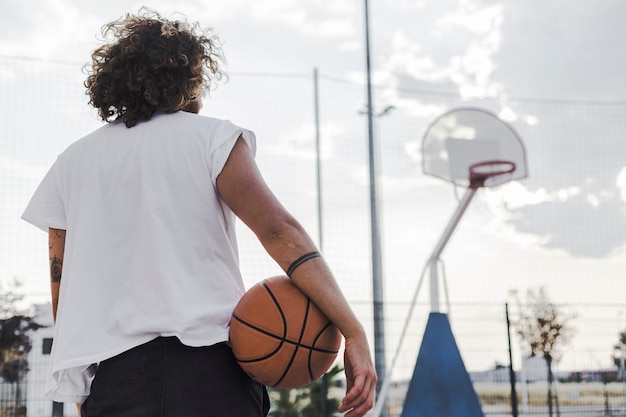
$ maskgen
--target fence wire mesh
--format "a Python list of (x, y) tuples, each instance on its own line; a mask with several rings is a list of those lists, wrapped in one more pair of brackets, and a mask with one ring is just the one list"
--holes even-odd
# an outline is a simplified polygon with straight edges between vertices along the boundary
[[(624, 382), (606, 373), (618, 371), (612, 360), (619, 333), (626, 328), (622, 299), (626, 227), (626, 162), (623, 133), (626, 129), (626, 102), (569, 101), (504, 97), (467, 99), (450, 92), (414, 90), (381, 85), (375, 87), (376, 156), (379, 172), (385, 296), (385, 344), (389, 363), (397, 348), (424, 262), (458, 201), (460, 192), (421, 173), (420, 138), (433, 119), (448, 110), (459, 106), (478, 106), (502, 116), (516, 129), (527, 147), (529, 178), (522, 183), (482, 190), (447, 248), (444, 257), (452, 327), (462, 356), (487, 415), (511, 415), (507, 334), (504, 304), (511, 301), (510, 291), (545, 286), (553, 300), (573, 315), (574, 337), (558, 351), (555, 390), (559, 415), (624, 415)], [(235, 73), (206, 100), (203, 114), (230, 119), (257, 132), (259, 144), (257, 160), (267, 181), (285, 205), (316, 238), (348, 298), (372, 336), (367, 134), (363, 83), (323, 74), (319, 78), (320, 126), (315, 126), (313, 74), (269, 74)], [(18, 278), (26, 295), (24, 308), (48, 302), (46, 238), (18, 219), (32, 192), (58, 154), (72, 142), (100, 125), (84, 94), (82, 63), (38, 60), (0, 56), (0, 223), (4, 232), (0, 238), (0, 283)], [(38, 333), (31, 356), (31, 371), (19, 385), (0, 382), (0, 416), (27, 415), (35, 417), (61, 414), (61, 408), (42, 399), (43, 377), (36, 371), (37, 361), (46, 362), (42, 340), (52, 336)], [(390, 415), (398, 415), (415, 363), (429, 309), (425, 288), (421, 290), (392, 374), (393, 382), (389, 397)], [(541, 364), (522, 360), (528, 353), (513, 330), (513, 365), (516, 370), (520, 415), (546, 415), (547, 388)], [(247, 229), (239, 228), (241, 265), (248, 285), (280, 272)], [(321, 158), (321, 197), (316, 188), (316, 157)], [(315, 129), (320, 131), (321, 153), (315, 156)], [(65, 405), (65, 416), (74, 414), (73, 407)], [(322, 222), (323, 239), (318, 236), (318, 222)], [(323, 212), (317, 213), (318, 197), (322, 202)]]

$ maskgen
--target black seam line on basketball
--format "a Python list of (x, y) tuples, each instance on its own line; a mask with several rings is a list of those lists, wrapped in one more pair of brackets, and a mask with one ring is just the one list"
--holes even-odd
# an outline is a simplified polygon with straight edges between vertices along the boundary
[(275, 349), (275, 350), (261, 357), (249, 360), (236, 359), (237, 361), (242, 363), (255, 362), (263, 360), (272, 356), (281, 349), (285, 341), (284, 340), (242, 319), (234, 314), (232, 317), (241, 323), (261, 333), (281, 341)]
[[(335, 354), (339, 352), (337, 351), (317, 348), (314, 346), (305, 345), (301, 343), (302, 334), (299, 341), (297, 342), (287, 339), (287, 322), (283, 311), (276, 297), (269, 286), (265, 280), (261, 283), (272, 299), (281, 316), (283, 323), (283, 337), (281, 338), (273, 334), (267, 332), (248, 323), (246, 323), (242, 320), (238, 318), (239, 321), (273, 338), (282, 340), (281, 342), (287, 343), (317, 351), (318, 352)], [(302, 327), (302, 333), (306, 326), (306, 322), (308, 315), (309, 305), (311, 301), (309, 297), (305, 296), (307, 300), (307, 309), (303, 326)], [(317, 252), (313, 252), (304, 256), (310, 256), (315, 257), (322, 256)]]
[[(244, 320), (236, 315), (233, 315), (233, 319), (237, 320), (244, 325), (262, 334), (274, 339), (281, 341), (281, 343), (279, 346), (272, 354), (276, 352), (282, 345), (282, 343), (293, 345), (308, 349), (315, 352), (324, 353), (334, 354), (338, 353), (338, 350), (331, 350), (296, 342), (276, 335), (256, 326), (248, 321)], [(250, 360), (238, 360), (241, 362), (254, 362), (260, 360), (261, 358)]]
[[(307, 296), (307, 303), (305, 315), (303, 322), (303, 324), (299, 340), (299, 343), (301, 343), (304, 333), (307, 324), (310, 307), (310, 300)], [(309, 378), (312, 382), (314, 378), (310, 368), (310, 359), (308, 362)], [(309, 351), (309, 358), (311, 355), (311, 351)], [(294, 355), (295, 357), (295, 353), (294, 351)], [(315, 345), (315, 343), (312, 344)], [(297, 347), (296, 350), (297, 352)]]
[[(276, 381), (275, 385), (279, 385), (285, 377), (289, 371), (294, 361), (299, 349), (306, 327), (310, 306), (310, 299), (306, 296), (306, 305), (305, 312), (298, 342), (295, 347), (294, 351), (292, 353), (291, 357), (280, 378)], [(312, 377), (309, 371), (309, 380), (312, 381)]]
[[(283, 342), (324, 353), (339, 353), (337, 351), (315, 348), (317, 347), (306, 345), (301, 343), (302, 335), (299, 341), (297, 342), (287, 339), (287, 322), (283, 311), (277, 299), (266, 281), (263, 281), (263, 286), (269, 294), (281, 316), (283, 323), (283, 329), (284, 329), (282, 338), (250, 324), (238, 318), (239, 321), (249, 326), (254, 328), (254, 329), (275, 339), (279, 339)], [(307, 316), (309, 307), (310, 300), (311, 299), (305, 296), (307, 300)], [(306, 315), (302, 330), (303, 332), (306, 325), (307, 317)], [(312, 255), (311, 253), (306, 255)]]
[[(327, 322), (325, 326), (320, 330), (314, 339), (313, 343), (314, 347), (318, 340), (324, 332), (331, 324), (330, 322)], [(309, 374), (312, 380), (314, 378), (312, 369), (311, 368), (313, 350), (309, 350), (308, 368)]]
[[(273, 301), (281, 317), (283, 324), (283, 336), (284, 337), (280, 338), (261, 329), (256, 328), (256, 326), (253, 326), (248, 323), (244, 323), (251, 327), (256, 329), (262, 333), (267, 335), (273, 338), (279, 339), (280, 341), (279, 345), (275, 351), (261, 358), (257, 358), (252, 360), (237, 360), (241, 363), (257, 362), (264, 359), (269, 357), (279, 350), (286, 341), (287, 327), (287, 322), (283, 311), (274, 294), (268, 286), (267, 281), (263, 281), (262, 284), (265, 289)], [(276, 382), (270, 385), (276, 385), (280, 383), (289, 368), (290, 364), (287, 369), (281, 378)], [(243, 323), (245, 322), (239, 319), (237, 319)]]
[(282, 339), (284, 340), (286, 339), (287, 331), (287, 323), (285, 315), (276, 297), (269, 287), (266, 281), (263, 281), (263, 286), (270, 296), (279, 312), (283, 323), (283, 335)]
[[(285, 377), (289, 371), (294, 361), (299, 349), (302, 339), (306, 325), (310, 303), (310, 299), (306, 296), (307, 304), (306, 302), (305, 314), (301, 328), (299, 339), (292, 354), (288, 363), (279, 379), (275, 382), (275, 386), (276, 385), (280, 384)], [(282, 308), (277, 303), (277, 307), (281, 312), (282, 316)], [(285, 328), (285, 334), (287, 329)]]

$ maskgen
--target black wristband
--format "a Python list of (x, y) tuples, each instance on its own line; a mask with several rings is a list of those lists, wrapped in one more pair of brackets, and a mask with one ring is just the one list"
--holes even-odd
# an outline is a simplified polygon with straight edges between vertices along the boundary
[(321, 255), (319, 252), (315, 251), (316, 252), (311, 252), (304, 255), (298, 258), (293, 262), (291, 264), (287, 269), (286, 273), (290, 278), (293, 273), (300, 265), (309, 260), (314, 258), (321, 257)]

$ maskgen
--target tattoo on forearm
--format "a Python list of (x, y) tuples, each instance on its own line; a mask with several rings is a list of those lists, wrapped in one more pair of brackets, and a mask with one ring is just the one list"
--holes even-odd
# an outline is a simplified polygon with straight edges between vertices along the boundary
[(51, 259), (50, 267), (50, 271), (51, 277), (52, 282), (59, 283), (61, 280), (63, 261), (59, 258), (55, 256)]
[(56, 239), (60, 239), (65, 237), (65, 230), (57, 229), (50, 229), (51, 232)]

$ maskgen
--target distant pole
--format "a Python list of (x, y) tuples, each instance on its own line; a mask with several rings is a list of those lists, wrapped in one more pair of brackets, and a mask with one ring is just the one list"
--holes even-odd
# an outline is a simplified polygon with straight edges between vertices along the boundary
[[(317, 197), (318, 241), (319, 249), (323, 254), (323, 225), (322, 192), (321, 163), (320, 130), (319, 103), (319, 78), (318, 69), (314, 68), (313, 74), (314, 88), (314, 110), (315, 132), (316, 164)], [(320, 378), (320, 400), (321, 402), (320, 407), (321, 417), (327, 417), (328, 413), (327, 407), (328, 389), (328, 378), (326, 373)]]
[(373, 299), (375, 368), (379, 377), (376, 393), (380, 393), (381, 384), (386, 373), (384, 314), (382, 275), (381, 246), (378, 219), (378, 204), (376, 187), (377, 183), (377, 173), (375, 153), (376, 149), (374, 136), (373, 107), (371, 75), (370, 45), (369, 32), (369, 7), (368, 0), (364, 0), (365, 22), (366, 62), (367, 86), (367, 106), (369, 165), (370, 199), (371, 241)]
[(509, 364), (509, 373), (511, 389), (511, 397), (512, 417), (518, 417), (519, 413), (518, 409), (518, 405), (516, 389), (516, 379), (513, 364), (512, 354), (511, 335), (510, 329), (511, 325), (509, 317), (509, 312), (508, 303), (505, 303), (505, 309), (507, 329), (508, 344)]
[(317, 201), (318, 233), (319, 249), (323, 254), (323, 215), (322, 192), (321, 163), (320, 127), (319, 104), (319, 78), (318, 69), (314, 68), (314, 109), (315, 131), (316, 161), (316, 171), (317, 193)]

